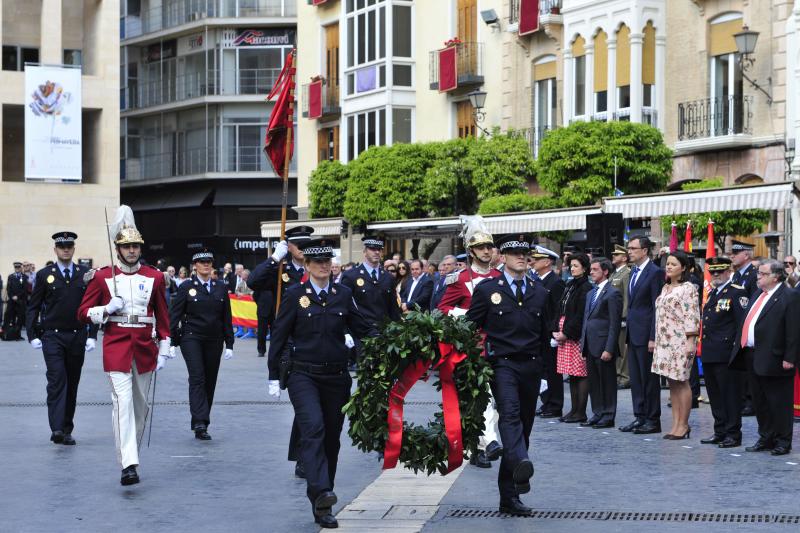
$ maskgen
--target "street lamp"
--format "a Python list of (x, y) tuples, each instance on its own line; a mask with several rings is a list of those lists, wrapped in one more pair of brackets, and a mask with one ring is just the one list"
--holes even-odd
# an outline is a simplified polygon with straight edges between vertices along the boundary
[(487, 94), (485, 91), (475, 90), (467, 94), (473, 110), (473, 116), (475, 124), (485, 135), (491, 134), (479, 124), (485, 119), (485, 112), (483, 111)]
[[(767, 91), (758, 85), (756, 81), (748, 77), (746, 73), (752, 66), (756, 62), (753, 56), (758, 38), (759, 32), (749, 30), (748, 26), (744, 25), (741, 32), (734, 34), (734, 37), (740, 58), (740, 63), (742, 70), (742, 77), (746, 80), (756, 89), (766, 95), (768, 104), (772, 105), (772, 97)], [(771, 87), (772, 79), (768, 77), (768, 82)]]

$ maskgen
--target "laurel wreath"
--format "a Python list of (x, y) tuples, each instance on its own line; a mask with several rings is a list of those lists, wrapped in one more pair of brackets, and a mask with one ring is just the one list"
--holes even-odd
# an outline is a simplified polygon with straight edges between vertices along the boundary
[[(459, 400), (463, 446), (465, 454), (477, 453), (478, 440), (484, 430), (483, 413), (490, 399), (488, 384), (492, 376), (492, 369), (482, 356), (483, 350), (479, 333), (474, 325), (467, 320), (444, 315), (436, 309), (432, 313), (413, 311), (405, 315), (404, 320), (384, 324), (380, 336), (364, 340), (363, 355), (357, 371), (357, 388), (343, 409), (350, 422), (348, 433), (356, 446), (364, 452), (376, 451), (383, 455), (388, 435), (389, 394), (394, 384), (407, 368), (419, 360), (430, 362), (432, 370), (442, 359), (438, 346), (439, 342), (451, 344), (459, 352), (468, 356), (455, 367), (454, 378)], [(444, 475), (447, 471), (448, 441), (445, 432), (441, 402), (438, 410), (426, 426), (403, 422), (403, 434), (399, 462), (414, 472), (424, 471), (429, 475), (438, 472)], [(433, 384), (441, 392), (441, 384), (437, 377)]]

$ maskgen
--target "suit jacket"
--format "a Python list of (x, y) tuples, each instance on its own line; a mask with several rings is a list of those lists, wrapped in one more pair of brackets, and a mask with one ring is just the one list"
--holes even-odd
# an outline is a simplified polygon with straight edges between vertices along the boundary
[[(639, 346), (647, 346), (649, 341), (655, 341), (655, 302), (661, 292), (664, 281), (664, 271), (651, 260), (643, 270), (639, 272), (636, 284), (629, 293), (627, 321), (627, 343)], [(631, 271), (631, 281), (634, 275)]]
[(550, 302), (549, 315), (552, 317), (557, 314), (558, 305), (563, 295), (566, 285), (564, 281), (560, 278), (556, 272), (552, 271), (543, 278), (537, 276), (537, 280), (550, 292)]
[(622, 315), (623, 320), (625, 321), (628, 313), (629, 295), (629, 289), (631, 270), (627, 264), (622, 266), (609, 276), (609, 281), (613, 287), (620, 291), (623, 300)]
[(559, 323), (561, 316), (565, 316), (565, 321), (561, 330), (568, 339), (576, 341), (580, 340), (587, 295), (593, 288), (586, 275), (579, 278), (573, 278), (568, 281), (564, 292), (559, 304), (558, 308), (553, 316), (552, 331), (559, 331)]
[[(797, 318), (800, 314), (800, 295), (782, 284), (763, 305), (754, 329), (754, 348), (753, 371), (758, 376), (793, 376), (797, 369), (783, 370), (782, 361), (798, 364), (798, 350), (800, 350), (800, 329), (797, 323)], [(730, 363), (731, 368), (746, 369), (741, 342), (744, 324), (747, 315), (761, 293), (759, 292), (750, 302), (745, 312), (745, 319), (738, 329)]]
[(445, 275), (440, 277), (433, 285), (433, 290), (431, 298), (430, 310), (432, 311), (438, 307), (439, 303), (444, 295), (447, 287)]
[(419, 306), (421, 310), (429, 310), (433, 289), (433, 282), (427, 274), (422, 274), (414, 287), (413, 294), (411, 291), (413, 284), (413, 279), (409, 279), (403, 292), (402, 301), (411, 310), (415, 305)]
[(611, 285), (610, 280), (603, 287), (596, 299), (594, 297), (596, 289), (592, 290), (587, 296), (581, 338), (581, 345), (584, 352), (596, 358), (600, 358), (605, 350), (613, 355), (617, 356), (622, 318), (622, 293)]

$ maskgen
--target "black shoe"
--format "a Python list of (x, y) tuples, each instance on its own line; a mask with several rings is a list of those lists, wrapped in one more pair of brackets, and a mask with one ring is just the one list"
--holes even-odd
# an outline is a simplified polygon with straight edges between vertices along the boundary
[(744, 417), (755, 416), (755, 411), (753, 407), (751, 406), (746, 406), (742, 409), (741, 414), (741, 416)]
[(470, 459), (470, 464), (477, 467), (482, 468), (491, 468), (491, 462), (487, 459), (486, 455), (482, 450), (476, 454), (473, 454)]
[(295, 470), (294, 474), (296, 478), (305, 479), (306, 477), (305, 471), (303, 466), (301, 462), (297, 461), (295, 466)]
[(630, 389), (630, 384), (618, 383), (617, 386), (617, 390), (621, 390)]
[(574, 415), (567, 417), (563, 417), (563, 420), (559, 419), (563, 422), (566, 423), (577, 423), (586, 422), (587, 420), (586, 416)]
[(258, 355), (258, 357), (265, 357), (265, 353), (259, 352)]
[(725, 437), (717, 435), (713, 435), (713, 436), (709, 438), (701, 439), (700, 442), (702, 444), (719, 444), (726, 440)]
[(321, 528), (326, 528), (333, 529), (338, 528), (338, 522), (334, 516), (330, 513), (322, 516), (315, 516), (315, 523), (319, 524)]
[(313, 511), (314, 515), (322, 520), (323, 517), (327, 515), (331, 515), (331, 509), (338, 501), (334, 491), (326, 490), (319, 493), (314, 502), (313, 507)]
[(646, 423), (632, 430), (634, 434), (652, 434), (661, 432), (661, 428), (660, 424)]
[(695, 398), (693, 398), (691, 404), (691, 409), (695, 409), (699, 408), (699, 399)]
[(741, 440), (737, 440), (732, 438), (725, 438), (723, 441), (718, 444), (719, 449), (720, 448), (730, 448), (737, 447), (741, 446)]
[(539, 408), (535, 413), (535, 416), (540, 416), (545, 412), (543, 408)]
[(515, 516), (528, 516), (532, 513), (532, 509), (522, 503), (519, 497), (513, 497), (506, 499), (501, 499), (499, 507), (499, 513), (509, 514)]
[(770, 451), (774, 449), (774, 445), (761, 439), (760, 439), (752, 446), (745, 447), (745, 451), (750, 452)]
[(530, 479), (534, 474), (534, 468), (532, 463), (530, 460), (524, 459), (515, 467), (512, 475), (516, 491), (520, 494), (524, 494), (530, 492)]
[(195, 438), (199, 440), (206, 440), (204, 441), (212, 440), (212, 438), (209, 434), (206, 429), (196, 429), (195, 432)]
[(686, 432), (682, 435), (668, 434), (664, 435), (663, 439), (670, 440), (686, 440), (690, 438), (690, 436), (691, 428), (688, 428)]
[(790, 453), (791, 452), (791, 448), (787, 446), (776, 446), (775, 448), (770, 451), (771, 455), (776, 456), (785, 455)]
[(487, 460), (494, 461), (498, 459), (502, 456), (503, 452), (503, 447), (496, 441), (491, 441), (486, 447), (484, 454)]
[(559, 418), (563, 417), (561, 412), (547, 411), (538, 416), (542, 418)]
[(594, 416), (588, 420), (584, 422), (578, 424), (582, 427), (589, 427), (593, 426), (599, 422), (601, 418)]
[(601, 420), (596, 423), (597, 424), (592, 425), (592, 428), (597, 429), (603, 429), (615, 427), (614, 426), (615, 421), (613, 419), (605, 420)]
[(136, 470), (136, 465), (132, 465), (122, 470), (121, 481), (120, 479), (121, 485), (126, 486), (135, 484), (139, 483), (140, 480)]
[(63, 443), (64, 439), (64, 432), (62, 431), (53, 431), (51, 435), (50, 440), (54, 443), (59, 444)]
[(72, 435), (68, 433), (65, 433), (63, 439), (62, 444), (67, 445), (76, 445), (76, 442)]
[(620, 427), (619, 430), (623, 432), (631, 432), (644, 424), (644, 423), (641, 419), (637, 419), (625, 426)]

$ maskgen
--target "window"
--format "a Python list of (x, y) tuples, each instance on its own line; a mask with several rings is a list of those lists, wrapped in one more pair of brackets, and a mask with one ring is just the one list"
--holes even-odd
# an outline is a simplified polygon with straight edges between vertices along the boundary
[(24, 70), (24, 65), (27, 63), (39, 63), (39, 48), (20, 48), (20, 54), (22, 59), (21, 64), (21, 70)]
[(318, 130), (318, 162), (331, 161), (339, 159), (339, 126), (329, 127)]
[(347, 117), (348, 132), (348, 160), (356, 159), (360, 153), (364, 151), (371, 146), (386, 144), (386, 109), (378, 109), (352, 115)]
[(412, 140), (412, 110), (405, 108), (393, 108), (392, 113), (392, 134), (393, 144), (400, 143), (410, 143)]
[[(546, 136), (547, 132), (553, 129), (557, 126), (557, 85), (555, 77), (550, 78), (536, 79), (533, 94), (534, 101), (533, 108), (534, 112), (533, 121), (533, 140), (534, 154), (536, 155), (542, 139)], [(549, 74), (551, 69), (554, 77), (555, 74), (555, 60), (547, 63), (535, 65), (535, 77), (538, 78)]]
[(476, 137), (476, 129), (475, 120), (473, 116), (473, 108), (469, 100), (456, 103), (457, 134), (459, 138)]
[(394, 64), (393, 67), (393, 85), (396, 86), (408, 87), (412, 87), (412, 65), (402, 65)]
[(39, 63), (39, 48), (20, 47), (11, 45), (2, 47), (2, 69), (9, 71), (24, 71), (24, 67), (25, 63)]
[(393, 56), (398, 57), (412, 57), (412, 50), (411, 37), (412, 33), (411, 6), (401, 6), (395, 5), (393, 8), (393, 19), (392, 23), (393, 41)]
[(11, 71), (15, 71), (19, 70), (18, 51), (17, 46), (2, 46), (2, 70)]
[(729, 135), (744, 133), (744, 111), (746, 103), (743, 94), (743, 77), (734, 36), (742, 27), (742, 13), (731, 12), (720, 16), (711, 21), (709, 30), (710, 76), (710, 130), (713, 135)]
[(586, 113), (585, 104), (586, 82), (585, 76), (586, 72), (585, 56), (581, 56), (574, 59), (574, 77), (575, 81), (574, 102), (574, 116), (581, 116)]
[(69, 50), (65, 49), (63, 52), (63, 64), (65, 65), (82, 66), (82, 54), (81, 50)]
[(618, 108), (623, 109), (629, 108), (631, 104), (630, 88), (629, 84), (624, 86), (618, 87)]

